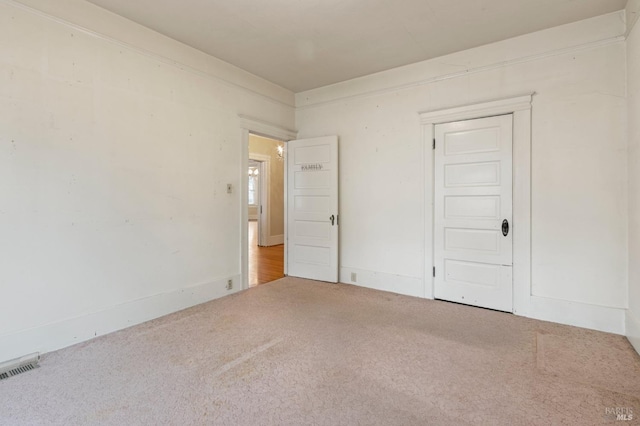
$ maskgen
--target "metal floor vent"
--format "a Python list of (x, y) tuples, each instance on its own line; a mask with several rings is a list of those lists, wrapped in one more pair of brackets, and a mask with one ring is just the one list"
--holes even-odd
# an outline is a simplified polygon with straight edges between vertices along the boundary
[(0, 380), (8, 379), (10, 377), (38, 368), (38, 364), (27, 364), (0, 374)]
[(21, 374), (39, 367), (38, 363), (39, 359), (39, 354), (34, 354), (20, 358), (0, 364), (0, 380), (4, 380), (17, 375)]

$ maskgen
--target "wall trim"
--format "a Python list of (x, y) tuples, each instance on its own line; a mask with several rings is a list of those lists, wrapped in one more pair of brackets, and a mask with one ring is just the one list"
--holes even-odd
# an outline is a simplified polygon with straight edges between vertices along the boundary
[(469, 119), (470, 117), (481, 118), (519, 111), (530, 110), (531, 106), (532, 98), (535, 93), (534, 92), (523, 95), (507, 98), (503, 98), (487, 102), (470, 104), (446, 109), (430, 110), (419, 113), (420, 117), (420, 121), (422, 125), (437, 124)]
[(625, 330), (627, 338), (636, 351), (640, 354), (640, 318), (635, 316), (632, 310), (627, 309), (625, 314)]
[(625, 38), (628, 38), (640, 17), (640, 0), (628, 0), (625, 9), (625, 13), (626, 29)]
[(528, 317), (536, 319), (591, 329), (623, 335), (625, 330), (625, 309), (621, 308), (614, 308), (557, 299), (546, 298), (537, 296), (531, 296), (530, 300), (531, 306)]
[[(169, 58), (163, 55), (115, 38), (51, 14), (15, 0), (0, 0), (0, 2), (27, 12), (106, 42), (114, 44), (120, 47), (137, 53), (165, 64), (196, 75), (216, 81), (224, 85), (250, 94), (272, 103), (292, 109), (295, 109), (295, 102), (292, 104), (252, 89), (245, 85), (239, 84), (209, 72), (201, 70), (183, 62)], [(186, 47), (197, 51), (203, 55), (212, 58), (225, 64), (225, 66), (232, 67), (255, 78), (276, 86), (276, 85), (220, 59), (173, 39), (171, 40), (182, 44)], [(285, 89), (278, 86), (281, 89)]]
[[(397, 274), (387, 273), (367, 270), (349, 267), (340, 267), (339, 274), (339, 282), (377, 290), (390, 292), (415, 297), (424, 298), (424, 280), (420, 278), (405, 276)], [(357, 281), (351, 281), (351, 273), (357, 274)]]
[[(440, 110), (430, 110), (419, 113), (423, 137), (425, 181), (425, 191), (429, 191), (424, 199), (431, 199), (431, 206), (425, 206), (425, 271), (430, 271), (433, 267), (433, 228), (434, 224), (433, 207), (434, 178), (433, 173), (434, 156), (431, 144), (434, 137), (434, 126), (442, 123), (507, 114), (513, 114), (513, 274), (514, 285), (513, 290), (513, 313), (526, 316), (529, 309), (529, 297), (531, 293), (531, 105), (535, 92), (526, 94), (493, 100), (481, 103), (468, 104)], [(434, 298), (434, 279), (427, 273), (424, 279), (431, 284), (425, 284), (425, 298)]]
[(239, 114), (238, 116), (240, 120), (240, 126), (252, 133), (269, 138), (285, 142), (291, 140), (297, 139), (297, 131), (285, 128), (269, 122), (243, 114)]
[[(640, 354), (640, 322), (627, 310), (620, 308), (614, 308), (540, 297), (532, 296), (530, 301), (533, 306), (532, 315), (527, 315), (529, 318), (618, 334), (624, 334), (625, 326), (625, 310), (627, 325), (628, 338)], [(418, 278), (348, 267), (340, 267), (340, 282), (366, 288), (410, 296), (424, 298), (423, 289), (424, 281)], [(351, 273), (357, 273), (357, 281), (351, 281)], [(635, 335), (629, 332), (635, 329)]]
[[(554, 50), (542, 53), (510, 59), (493, 63), (487, 65), (473, 66), (461, 71), (451, 72), (420, 80), (408, 83), (388, 86), (376, 89), (366, 89), (356, 94), (344, 96), (337, 96), (327, 100), (308, 103), (300, 106), (296, 100), (296, 110), (305, 110), (344, 102), (385, 95), (399, 91), (403, 91), (438, 82), (502, 68), (506, 66), (516, 65), (531, 62), (562, 55), (590, 50), (603, 47), (626, 41), (626, 36), (616, 36), (600, 40)], [(430, 60), (442, 59), (444, 57), (439, 57)], [(303, 91), (295, 95), (305, 94)], [(332, 86), (324, 86), (328, 88)], [(346, 82), (336, 83), (339, 84)]]
[(46, 353), (60, 349), (139, 324), (240, 291), (240, 285), (233, 290), (226, 290), (227, 279), (232, 279), (239, 284), (241, 279), (241, 275), (234, 275), (189, 287), (158, 294), (148, 297), (127, 302), (99, 311), (25, 330), (0, 336), (0, 362), (17, 358), (26, 354), (35, 352)]
[(273, 246), (280, 245), (284, 244), (284, 234), (279, 234), (281, 235), (268, 236), (266, 244), (266, 246)]
[[(531, 283), (531, 108), (534, 92), (513, 97), (491, 100), (480, 103), (468, 104), (446, 109), (419, 113), (422, 130), (424, 158), (425, 244), (424, 271), (431, 271), (434, 265), (433, 234), (434, 220), (433, 205), (434, 179), (434, 154), (431, 148), (435, 130), (435, 125), (446, 122), (478, 118), (503, 114), (513, 114), (513, 312), (518, 315), (528, 316), (530, 311)], [(425, 282), (424, 297), (434, 299), (434, 280), (431, 274), (425, 273)]]
[[(247, 174), (249, 154), (249, 139), (250, 133), (285, 142), (285, 158), (287, 146), (286, 141), (297, 139), (297, 132), (293, 130), (287, 129), (272, 123), (245, 115), (239, 114), (241, 133), (240, 144), (241, 142), (241, 158), (239, 171), (240, 175), (241, 188), (240, 192), (240, 205), (245, 207), (241, 209), (241, 223), (245, 225), (248, 221), (248, 174)], [(249, 289), (248, 278), (248, 227), (243, 225), (240, 232), (241, 246), (240, 250), (241, 264), (242, 288)], [(286, 183), (287, 177), (285, 168), (285, 224), (286, 222)], [(287, 274), (287, 255), (285, 249), (285, 274)], [(285, 228), (285, 241), (286, 239), (286, 226)]]
[[(625, 334), (624, 309), (599, 306), (570, 301), (532, 296), (531, 255), (531, 109), (535, 92), (507, 98), (497, 99), (475, 104), (468, 104), (441, 110), (423, 112), (419, 114), (422, 127), (425, 171), (425, 200), (431, 200), (431, 205), (425, 205), (425, 270), (429, 271), (433, 266), (433, 167), (425, 167), (434, 162), (432, 146), (435, 124), (505, 114), (513, 114), (513, 233), (513, 313), (520, 316), (620, 334)], [(430, 276), (425, 276), (425, 297), (432, 298), (434, 281)]]

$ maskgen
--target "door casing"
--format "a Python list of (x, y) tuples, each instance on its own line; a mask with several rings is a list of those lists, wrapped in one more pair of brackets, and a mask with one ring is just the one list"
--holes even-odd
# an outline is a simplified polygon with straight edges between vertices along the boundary
[[(240, 139), (241, 145), (241, 159), (238, 171), (240, 191), (236, 190), (235, 193), (239, 194), (241, 207), (240, 246), (239, 252), (242, 281), (242, 289), (249, 289), (248, 278), (248, 179), (249, 139), (250, 134), (253, 134), (284, 142), (286, 154), (286, 142), (297, 138), (297, 132), (265, 121), (241, 114), (238, 117), (241, 130), (241, 135)], [(287, 237), (285, 228), (285, 276), (287, 273), (286, 242)], [(285, 174), (285, 206), (287, 205), (286, 192), (286, 171)], [(285, 209), (285, 222), (286, 220), (286, 207)]]
[(433, 142), (435, 134), (435, 125), (449, 122), (481, 118), (505, 114), (513, 114), (513, 222), (512, 226), (513, 238), (513, 313), (527, 317), (531, 309), (531, 108), (533, 93), (502, 99), (419, 113), (422, 130), (424, 157), (424, 195), (425, 199), (424, 216), (424, 298), (434, 299), (434, 280), (432, 274), (434, 263), (434, 159)]

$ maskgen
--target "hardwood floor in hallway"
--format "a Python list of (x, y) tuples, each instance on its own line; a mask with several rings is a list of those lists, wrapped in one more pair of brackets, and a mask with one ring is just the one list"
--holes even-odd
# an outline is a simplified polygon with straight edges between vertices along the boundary
[(284, 277), (284, 245), (280, 245), (267, 247), (259, 247), (257, 243), (258, 239), (257, 221), (249, 221), (248, 229), (249, 251), (249, 286), (254, 286), (276, 280)]

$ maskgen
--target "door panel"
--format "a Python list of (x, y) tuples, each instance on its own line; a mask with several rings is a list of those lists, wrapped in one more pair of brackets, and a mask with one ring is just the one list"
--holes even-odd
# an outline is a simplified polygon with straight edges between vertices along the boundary
[(320, 172), (296, 172), (295, 181), (296, 189), (321, 189), (319, 188), (329, 189), (331, 180), (329, 171), (324, 171)]
[(287, 275), (323, 281), (338, 282), (338, 141), (336, 136), (290, 141), (287, 146)]
[(436, 125), (434, 212), (434, 257), (435, 273), (434, 290), (435, 298), (512, 312), (512, 231), (504, 236), (501, 223), (506, 219), (512, 229), (512, 115), (500, 116)]
[(330, 223), (313, 222), (297, 221), (295, 225), (295, 235), (302, 237), (309, 237), (313, 238), (329, 240), (331, 236), (331, 227)]
[(451, 228), (447, 227), (445, 231), (444, 247), (445, 251), (458, 251), (465, 252), (472, 255), (479, 252), (483, 253), (500, 254), (500, 240), (497, 231), (487, 230)]
[(501, 266), (497, 265), (451, 260), (445, 260), (445, 274), (448, 280), (454, 282), (498, 288), (500, 284), (500, 270)]
[(303, 196), (302, 195), (294, 197), (294, 211), (297, 213), (309, 212), (314, 213), (329, 213), (331, 210), (330, 201), (328, 197), (308, 196)]
[(500, 185), (500, 162), (492, 162), (490, 163), (452, 164), (445, 165), (445, 188), (459, 187), (480, 186), (493, 186)]
[[(314, 165), (318, 163), (322, 164), (331, 162), (332, 158), (332, 147), (326, 143), (322, 145), (300, 146), (296, 148), (296, 156), (294, 160), (296, 165), (306, 165), (304, 164)], [(324, 138), (315, 138), (319, 140)], [(305, 141), (309, 141), (312, 139), (308, 139)]]
[(445, 215), (445, 219), (478, 219), (482, 220), (489, 219), (499, 219), (500, 215), (500, 196), (446, 196), (444, 200)]
[(496, 127), (489, 127), (485, 128), (479, 127), (468, 131), (460, 131), (449, 133), (443, 142), (444, 152), (445, 156), (455, 155), (472, 154), (486, 152), (496, 152), (500, 150), (500, 129)]

